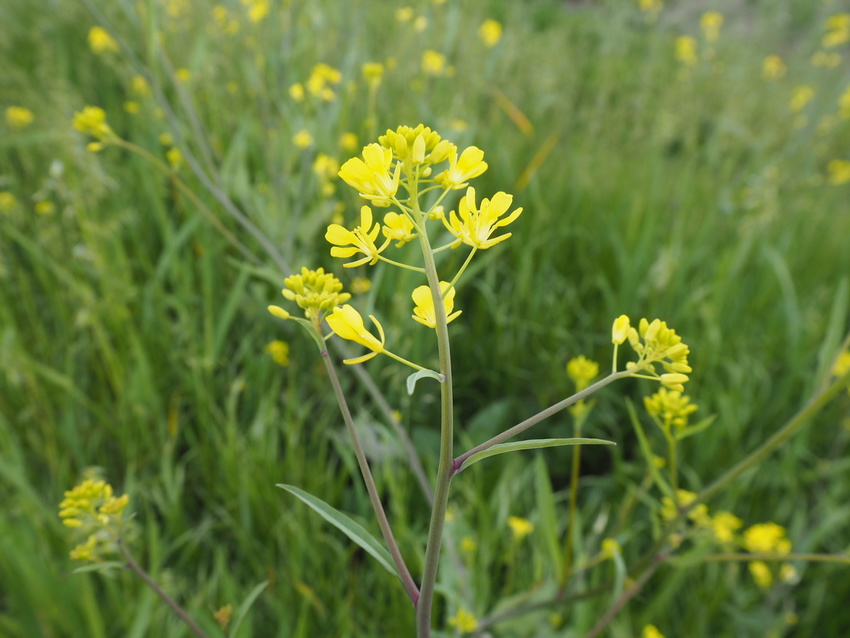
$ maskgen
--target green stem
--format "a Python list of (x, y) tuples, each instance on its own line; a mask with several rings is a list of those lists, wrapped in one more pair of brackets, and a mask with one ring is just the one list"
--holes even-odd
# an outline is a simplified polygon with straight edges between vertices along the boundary
[(180, 605), (163, 590), (153, 579), (134, 559), (123, 543), (123, 539), (119, 539), (117, 543), (120, 552), (126, 563), (126, 566), (134, 572), (164, 601), (191, 630), (194, 634), (200, 638), (207, 638), (207, 636), (203, 631)]
[(450, 286), (446, 290), (446, 294), (451, 290), (452, 290), (470, 263), (477, 251), (477, 247), (473, 247), (469, 254), (464, 263), (450, 283)]
[[(440, 371), (444, 378), (441, 388), (441, 417), (440, 456), (425, 555), (425, 559), (419, 599), (416, 608), (417, 638), (429, 638), (431, 630), (431, 614), (450, 484), (454, 468), (452, 460), (453, 446), (453, 396), (450, 348), (445, 307), (433, 253), (423, 223), (419, 236), (424, 258), (426, 274), (434, 303)], [(418, 202), (415, 193), (411, 193), (412, 200)]]
[(379, 496), (367, 459), (354, 426), (353, 420), (333, 364), (326, 347), (321, 352), (322, 358), (329, 375), (338, 403), (346, 425), (353, 442), (355, 453), (367, 491), (382, 533), (403, 584), (412, 601), (416, 603), (419, 593), (399, 549)]
[(670, 476), (672, 490), (675, 495), (678, 489), (677, 464), (677, 442), (674, 436), (670, 433), (669, 428), (664, 430), (664, 432), (668, 445), (668, 456)]
[(454, 473), (461, 471), (464, 462), (472, 455), (490, 448), (495, 445), (503, 443), (549, 417), (563, 410), (596, 392), (616, 380), (627, 377), (632, 376), (628, 370), (613, 373), (583, 390), (559, 402), (552, 405), (533, 416), (497, 435), (457, 457), (454, 461)]
[(393, 353), (385, 349), (382, 353), (397, 361), (414, 369), (420, 371), (427, 369), (409, 361), (400, 356)]
[(423, 268), (409, 265), (389, 259), (381, 255), (379, 255), (378, 259), (386, 263), (408, 270), (420, 273), (424, 273), (425, 271)]
[[(565, 537), (564, 558), (564, 562), (559, 584), (559, 589), (564, 590), (569, 574), (572, 561), (573, 538), (575, 527), (575, 522), (577, 506), (577, 495), (580, 470), (580, 452), (582, 446), (578, 445), (573, 447), (569, 504), (569, 514), (568, 525)], [(583, 423), (585, 419), (586, 412), (576, 419), (574, 426), (574, 437), (577, 438), (581, 437), (581, 431)]]

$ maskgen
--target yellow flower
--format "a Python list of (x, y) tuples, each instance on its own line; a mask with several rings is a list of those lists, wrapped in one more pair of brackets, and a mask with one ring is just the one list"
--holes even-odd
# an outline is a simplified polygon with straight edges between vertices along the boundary
[(789, 110), (796, 113), (801, 112), (813, 98), (815, 94), (813, 87), (806, 85), (793, 87), (792, 96), (789, 105)]
[(17, 200), (13, 194), (7, 191), (0, 191), (0, 212), (7, 213), (11, 212), (17, 205)]
[(762, 561), (753, 561), (749, 563), (749, 570), (759, 588), (767, 589), (773, 583), (773, 576), (767, 564)]
[(99, 552), (115, 550), (115, 542), (120, 534), (122, 522), (122, 513), (129, 503), (129, 495), (114, 496), (112, 487), (103, 481), (87, 479), (70, 490), (65, 492), (65, 497), (59, 506), (59, 516), (67, 527), (79, 530), (80, 537), (87, 536), (86, 542), (74, 548), (71, 554), (71, 559), (100, 561)]
[(364, 362), (385, 351), (385, 334), (381, 324), (373, 315), (369, 316), (377, 328), (380, 338), (377, 338), (365, 329), (361, 315), (351, 305), (346, 305), (334, 308), (333, 313), (327, 317), (327, 322), (332, 331), (341, 338), (355, 342), (368, 348), (371, 352), (353, 359), (344, 360), (345, 364), (351, 365)]
[(515, 541), (520, 541), (534, 531), (534, 525), (526, 519), (514, 516), (510, 516), (507, 521)]
[(181, 151), (175, 147), (170, 149), (166, 153), (166, 157), (173, 171), (178, 171), (182, 167), (184, 160)]
[(456, 627), (461, 634), (472, 633), (478, 626), (477, 620), (473, 614), (462, 608), (456, 613), (456, 615), (449, 619), (449, 624), (454, 627)]
[(838, 52), (827, 53), (823, 51), (817, 51), (812, 55), (811, 60), (812, 65), (817, 67), (834, 68), (840, 64), (841, 60), (841, 56)]
[(601, 550), (603, 555), (609, 558), (622, 553), (621, 547), (615, 539), (611, 538), (607, 538), (602, 540), (601, 546)]
[[(325, 273), (323, 269), (310, 270), (303, 266), (300, 274), (294, 274), (284, 280), (285, 287), (282, 291), (283, 296), (290, 301), (295, 301), (298, 306), (304, 310), (306, 318), (320, 318), (322, 314), (347, 301), (351, 298), (351, 294), (342, 292), (343, 285), (333, 274)], [(286, 310), (277, 306), (269, 306), (269, 311), (280, 319), (287, 319), (291, 316)]]
[(841, 376), (850, 369), (850, 351), (844, 351), (837, 359), (834, 365), (833, 370), (833, 375), (837, 377)]
[(396, 19), (400, 22), (406, 22), (411, 20), (414, 14), (414, 9), (408, 6), (396, 9), (395, 14)]
[(140, 75), (135, 75), (131, 81), (131, 90), (137, 95), (141, 97), (148, 97), (151, 93), (151, 89), (150, 85), (145, 77)]
[(392, 150), (373, 143), (365, 147), (362, 153), (363, 159), (353, 158), (344, 163), (339, 172), (339, 176), (348, 184), (356, 189), (363, 198), (372, 201), (374, 205), (382, 207), (389, 206), (399, 187), (401, 164), (397, 164), (394, 173), (390, 174), (392, 167)]
[(829, 174), (827, 180), (830, 185), (841, 185), (850, 182), (850, 161), (844, 160), (836, 159), (829, 162), (827, 169)]
[(339, 139), (339, 147), (343, 150), (350, 152), (354, 151), (358, 148), (359, 144), (358, 138), (356, 134), (352, 132), (346, 132), (341, 135)]
[(383, 77), (385, 67), (382, 63), (376, 62), (371, 62), (362, 64), (362, 73), (365, 80), (366, 80), (370, 87), (375, 88), (380, 85)]
[(136, 114), (140, 112), (141, 108), (140, 104), (136, 101), (128, 100), (123, 103), (123, 107), (125, 111), (129, 114)]
[[(636, 373), (644, 371), (657, 378), (665, 387), (680, 392), (684, 391), (684, 383), (688, 381), (687, 373), (693, 371), (688, 364), (687, 357), (690, 351), (679, 335), (664, 322), (656, 319), (650, 323), (642, 317), (638, 329), (628, 326), (627, 337), (631, 346), (639, 356), (638, 362), (627, 362), (626, 369)], [(620, 336), (616, 328), (623, 329), (627, 318), (618, 326), (615, 321), (615, 338)], [(655, 369), (655, 364), (660, 364), (667, 372), (659, 375)], [(617, 321), (622, 320), (622, 315)]]
[(739, 518), (729, 512), (721, 511), (715, 514), (712, 518), (712, 530), (717, 541), (724, 544), (731, 543), (734, 539), (735, 531), (741, 528), (743, 523)]
[(457, 147), (447, 140), (442, 140), (440, 134), (423, 125), (422, 123), (415, 127), (401, 125), (395, 131), (388, 129), (385, 135), (378, 137), (378, 143), (383, 147), (392, 151), (396, 159), (407, 164), (419, 165), (434, 164), (445, 161)]
[(311, 135), (308, 131), (302, 129), (293, 136), (292, 140), (296, 147), (302, 149), (306, 149), (310, 147), (313, 143), (313, 139)]
[(287, 367), (289, 364), (289, 346), (285, 341), (275, 340), (266, 345), (264, 349), (266, 353), (268, 353), (276, 363), (283, 367)]
[(30, 110), (24, 107), (15, 106), (11, 106), (6, 108), (5, 115), (6, 121), (10, 128), (21, 130), (30, 125), (34, 119), (34, 115)]
[(755, 553), (771, 553), (786, 554), (791, 551), (791, 542), (785, 536), (786, 532), (784, 528), (776, 523), (768, 522), (769, 523), (756, 524), (745, 530), (743, 537), (743, 545), (749, 551)]
[(290, 86), (289, 91), (290, 96), (294, 101), (298, 102), (302, 102), (305, 97), (305, 90), (303, 84), (299, 83), (296, 83)]
[(721, 27), (723, 23), (723, 16), (719, 13), (715, 11), (710, 11), (703, 14), (700, 19), (700, 26), (707, 42), (712, 43), (717, 41), (719, 37)]
[(850, 41), (850, 14), (846, 13), (832, 15), (826, 20), (825, 27), (826, 31), (821, 41), (823, 48), (833, 48)]
[[(666, 496), (662, 498), (662, 507), (660, 512), (663, 519), (669, 521), (674, 519), (679, 515), (680, 509), (686, 507), (697, 498), (696, 494), (686, 490), (680, 489), (676, 491), (676, 502)], [(698, 525), (709, 526), (711, 520), (708, 515), (708, 510), (706, 504), (699, 504), (688, 512), (688, 518)]]
[(106, 122), (106, 114), (102, 108), (93, 106), (87, 106), (81, 111), (74, 114), (73, 121), (74, 128), (80, 132), (102, 140), (115, 137), (114, 133)]
[(357, 277), (353, 279), (351, 285), (351, 289), (354, 294), (364, 294), (368, 292), (371, 288), (372, 284), (368, 278), (364, 277)]
[(55, 204), (49, 200), (43, 200), (36, 203), (34, 208), (36, 213), (40, 215), (50, 215), (54, 213), (56, 208)]
[(177, 81), (184, 84), (188, 83), (191, 79), (192, 75), (190, 70), (186, 68), (180, 68), (176, 69), (175, 74)]
[(657, 13), (663, 8), (663, 4), (662, 0), (638, 0), (639, 7), (641, 11), (651, 13)]
[(630, 318), (626, 315), (620, 315), (614, 322), (612, 329), (612, 341), (616, 346), (624, 343), (628, 335), (630, 327)]
[(500, 41), (503, 31), (503, 27), (501, 23), (492, 19), (488, 19), (479, 27), (478, 34), (481, 39), (487, 47), (493, 47)]
[(697, 42), (693, 37), (687, 36), (679, 36), (675, 42), (675, 55), (676, 59), (687, 66), (695, 66), (698, 60), (697, 53)]
[(446, 56), (434, 50), (427, 50), (423, 53), (422, 62), (422, 69), (427, 75), (438, 76), (444, 73), (446, 66)]
[(393, 212), (388, 212), (384, 217), (384, 225), (382, 231), (386, 238), (392, 241), (397, 241), (396, 247), (400, 247), (416, 237), (415, 227), (411, 219), (405, 214), (400, 214)]
[(643, 629), (642, 638), (665, 638), (663, 634), (653, 625), (646, 625)]
[(339, 169), (338, 161), (334, 158), (324, 153), (318, 153), (314, 162), (313, 167), (314, 172), (322, 179), (331, 179), (337, 176)]
[(307, 89), (312, 96), (319, 97), (327, 101), (334, 99), (335, 95), (330, 85), (336, 84), (340, 82), (342, 78), (341, 72), (325, 63), (319, 63), (313, 67), (311, 74), (307, 81)]
[(96, 54), (111, 53), (119, 52), (119, 46), (115, 39), (104, 29), (98, 26), (93, 26), (89, 31), (87, 38), (90, 49)]
[(268, 0), (242, 0), (242, 4), (248, 7), (248, 16), (250, 21), (256, 23), (261, 21), (268, 15), (270, 7)]
[(475, 540), (470, 536), (464, 536), (461, 541), (460, 548), (462, 552), (469, 554), (474, 552), (477, 548), (477, 544)]
[(644, 397), (644, 402), (647, 412), (652, 416), (665, 432), (669, 432), (672, 427), (682, 429), (687, 426), (689, 415), (697, 410), (698, 406), (690, 402), (690, 398), (675, 390), (668, 391), (662, 387), (652, 396)]
[(773, 54), (766, 57), (763, 62), (762, 69), (762, 75), (767, 80), (772, 80), (784, 77), (787, 71), (787, 67), (783, 61), (778, 55)]
[(379, 249), (374, 242), (380, 234), (381, 228), (380, 224), (372, 225), (372, 210), (367, 206), (362, 206), (361, 211), (360, 225), (351, 231), (338, 224), (329, 224), (325, 237), (329, 243), (334, 244), (330, 252), (332, 257), (349, 258), (358, 253), (362, 253), (366, 256), (343, 266), (347, 268), (355, 267), (367, 263), (374, 265), (379, 259), (379, 254), (389, 245), (390, 239), (386, 239)]
[[(412, 294), (412, 298), (415, 304), (413, 319), (429, 328), (436, 328), (436, 316), (435, 309), (430, 287), (425, 284), (416, 288)], [(453, 287), (446, 292), (450, 285), (450, 282), (440, 281), (441, 290), (444, 296), (444, 305), (448, 324), (463, 312), (461, 311), (453, 312), (456, 289)]]
[(488, 164), (483, 161), (484, 152), (474, 146), (469, 147), (464, 150), (458, 160), (457, 148), (452, 145), (448, 154), (449, 168), (436, 177), (436, 181), (446, 189), (458, 190), (467, 186), (469, 180), (479, 176), (488, 169)]
[(787, 583), (791, 583), (797, 580), (798, 576), (797, 571), (793, 565), (789, 563), (785, 563), (781, 565), (779, 572), (779, 577), (781, 581)]
[(214, 618), (224, 632), (227, 628), (232, 618), (233, 608), (232, 604), (227, 604), (213, 613)]
[(443, 222), (447, 229), (457, 238), (452, 244), (453, 249), (463, 243), (478, 249), (487, 249), (509, 238), (512, 233), (507, 233), (491, 240), (490, 236), (496, 229), (508, 225), (518, 218), (523, 209), (519, 207), (503, 219), (499, 218), (511, 207), (513, 196), (500, 191), (495, 194), (491, 200), (483, 199), (479, 210), (475, 201), (475, 191), (474, 187), (469, 187), (465, 197), (461, 199), (457, 212), (450, 212), (450, 222), (443, 218)]
[(584, 390), (599, 373), (599, 364), (591, 360), (587, 359), (584, 355), (571, 359), (568, 363), (566, 369), (568, 376), (572, 379), (576, 386), (577, 391)]

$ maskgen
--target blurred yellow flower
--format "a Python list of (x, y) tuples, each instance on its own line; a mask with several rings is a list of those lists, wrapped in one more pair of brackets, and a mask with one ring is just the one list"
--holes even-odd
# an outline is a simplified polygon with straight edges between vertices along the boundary
[(461, 541), (460, 548), (462, 552), (466, 553), (470, 553), (474, 552), (477, 548), (477, 544), (475, 540), (470, 536), (464, 536)]
[(249, 20), (255, 23), (262, 21), (268, 14), (270, 9), (269, 0), (242, 0), (242, 4), (247, 7)]
[(801, 86), (793, 87), (791, 99), (789, 103), (789, 109), (793, 112), (797, 113), (802, 111), (810, 101), (814, 98), (815, 92), (813, 86), (803, 85)]
[(519, 541), (523, 539), (534, 531), (534, 524), (528, 520), (520, 517), (510, 516), (507, 521), (513, 537), (515, 541)]
[(764, 59), (762, 66), (762, 75), (767, 80), (772, 80), (779, 79), (785, 76), (787, 72), (787, 67), (781, 58), (777, 55), (771, 54)]
[(720, 30), (724, 20), (722, 15), (718, 12), (714, 11), (710, 11), (703, 13), (700, 19), (700, 27), (704, 35), (705, 40), (709, 43), (715, 43), (719, 38)]
[(744, 531), (743, 538), (743, 545), (749, 552), (758, 553), (771, 553), (786, 554), (791, 551), (791, 542), (785, 537), (786, 531), (781, 525), (771, 522), (754, 525)]
[(362, 64), (362, 74), (368, 85), (374, 88), (380, 85), (383, 77), (385, 68), (383, 64), (379, 62), (370, 62)]
[[(423, 325), (430, 328), (436, 328), (436, 314), (433, 299), (429, 285), (422, 285), (413, 290), (412, 297), (415, 304), (414, 311), (412, 318)], [(453, 312), (456, 288), (452, 287), (449, 291), (450, 282), (440, 281), (441, 290), (444, 296), (443, 300), (448, 324), (460, 315), (462, 311)]]
[(36, 203), (34, 207), (35, 212), (39, 215), (45, 216), (50, 215), (54, 213), (56, 208), (55, 204), (49, 200), (43, 200)]
[(501, 23), (492, 19), (488, 19), (480, 25), (478, 32), (479, 36), (487, 47), (493, 47), (500, 41), (503, 31), (503, 27)]
[(371, 289), (372, 283), (368, 278), (364, 277), (355, 277), (352, 281), (351, 285), (351, 289), (354, 294), (365, 294)]
[(412, 19), (414, 14), (414, 9), (409, 6), (405, 7), (399, 8), (395, 10), (395, 18), (400, 22), (406, 22)]
[(850, 41), (850, 13), (842, 13), (830, 16), (826, 21), (825, 26), (825, 33), (822, 39), (821, 43), (824, 48), (832, 48), (837, 47)]
[(326, 101), (330, 101), (335, 98), (335, 94), (331, 86), (339, 83), (342, 79), (342, 75), (340, 71), (325, 63), (318, 63), (313, 68), (306, 84), (307, 91), (315, 97), (318, 97)]
[(213, 617), (219, 625), (223, 631), (226, 631), (232, 617), (233, 609), (232, 604), (228, 604), (213, 612)]
[(664, 6), (662, 0), (638, 0), (638, 4), (641, 11), (649, 13), (656, 13), (660, 11)]
[(368, 348), (371, 352), (353, 359), (344, 360), (345, 364), (351, 365), (364, 362), (385, 351), (385, 334), (381, 324), (373, 315), (369, 316), (378, 330), (379, 339), (366, 330), (361, 315), (351, 306), (347, 304), (343, 306), (334, 308), (333, 313), (327, 317), (327, 323), (334, 333), (344, 339), (353, 341)]
[(295, 83), (289, 87), (289, 94), (292, 99), (297, 102), (302, 102), (305, 97), (305, 90), (303, 84), (299, 83)]
[(602, 540), (601, 546), (601, 550), (603, 555), (609, 558), (622, 553), (622, 548), (616, 540), (612, 538), (607, 538)]
[(117, 42), (106, 30), (99, 26), (94, 26), (89, 30), (87, 38), (90, 49), (96, 54), (114, 53), (119, 51), (119, 46)]
[(711, 518), (711, 525), (713, 533), (717, 541), (724, 544), (731, 543), (734, 539), (736, 531), (741, 528), (743, 524), (741, 520), (735, 515), (725, 511), (719, 511)]
[(477, 249), (487, 249), (509, 238), (512, 233), (507, 233), (495, 238), (490, 237), (498, 228), (506, 226), (516, 220), (522, 212), (523, 208), (517, 208), (506, 217), (500, 219), (509, 209), (513, 200), (513, 196), (503, 192), (497, 192), (491, 200), (483, 199), (479, 208), (475, 200), (475, 191), (474, 187), (469, 187), (465, 196), (459, 201), (458, 212), (452, 211), (448, 221), (443, 217), (444, 226), (457, 238), (451, 244), (454, 249), (462, 243)]
[(286, 368), (289, 364), (289, 346), (287, 342), (279, 340), (273, 340), (264, 347), (264, 351), (269, 354), (276, 363), (281, 366)]
[(175, 76), (178, 82), (185, 84), (191, 81), (192, 75), (190, 70), (186, 68), (182, 67), (175, 70)]
[(673, 390), (669, 391), (663, 387), (654, 394), (644, 398), (644, 404), (647, 411), (664, 431), (669, 433), (672, 428), (684, 429), (687, 425), (689, 415), (697, 410), (698, 406), (690, 402), (690, 398), (678, 391)]
[(588, 387), (590, 383), (599, 373), (599, 364), (591, 360), (587, 359), (583, 354), (572, 359), (567, 363), (566, 372), (576, 385), (576, 390), (581, 391)]
[(350, 152), (356, 151), (359, 146), (358, 136), (352, 132), (344, 132), (339, 139), (339, 145), (341, 149)]
[(12, 211), (17, 205), (17, 200), (14, 195), (10, 192), (6, 191), (0, 191), (0, 212), (4, 213), (8, 213)]
[(812, 65), (817, 67), (834, 68), (840, 64), (841, 60), (841, 56), (839, 53), (835, 52), (828, 53), (823, 51), (817, 51), (812, 55), (811, 60)]
[(833, 370), (833, 375), (837, 377), (842, 375), (850, 369), (850, 351), (844, 351), (837, 359), (834, 365)]
[(5, 111), (5, 118), (7, 123), (10, 128), (21, 130), (29, 126), (34, 120), (34, 115), (30, 110), (24, 107), (16, 106), (8, 106)]
[(83, 110), (74, 114), (73, 121), (74, 128), (78, 131), (101, 140), (114, 137), (114, 133), (106, 122), (106, 113), (102, 108), (94, 106), (85, 106)]
[(423, 53), (422, 62), (422, 71), (428, 75), (438, 76), (444, 73), (446, 69), (446, 56), (434, 50), (427, 50)]
[(749, 570), (759, 588), (767, 589), (773, 583), (773, 577), (770, 569), (766, 563), (762, 561), (753, 561), (749, 563)]
[(151, 88), (147, 79), (141, 75), (135, 75), (131, 81), (131, 88), (132, 92), (141, 97), (148, 97), (151, 93)]
[(827, 167), (828, 173), (827, 182), (832, 185), (841, 185), (850, 182), (850, 161), (838, 159), (831, 160)]
[(128, 100), (123, 103), (123, 107), (125, 112), (129, 114), (136, 114), (140, 112), (141, 108), (140, 104), (136, 101)]
[(675, 56), (677, 60), (687, 66), (695, 66), (698, 60), (697, 49), (697, 42), (693, 37), (687, 36), (679, 36), (675, 42)]
[(298, 148), (303, 150), (309, 148), (313, 143), (313, 138), (311, 134), (307, 131), (302, 129), (295, 134), (292, 139), (294, 145)]
[(665, 638), (663, 634), (653, 625), (646, 625), (643, 629), (642, 634), (642, 638)]
[(427, 18), (424, 16), (418, 16), (413, 23), (413, 27), (415, 31), (421, 33), (427, 28), (428, 22)]
[(173, 171), (178, 171), (182, 166), (184, 162), (183, 156), (181, 152), (178, 148), (174, 147), (166, 151), (166, 157), (170, 166)]
[(456, 615), (449, 619), (449, 624), (457, 629), (462, 634), (470, 633), (476, 630), (478, 626), (477, 620), (473, 614), (462, 608), (456, 613)]

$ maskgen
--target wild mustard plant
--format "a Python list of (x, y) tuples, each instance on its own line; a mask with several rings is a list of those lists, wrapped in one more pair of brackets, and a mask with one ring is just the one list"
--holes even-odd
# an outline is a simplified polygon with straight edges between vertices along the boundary
[[(351, 297), (333, 275), (307, 269), (285, 280), (284, 296), (304, 310), (305, 318), (296, 318), (280, 306), (269, 306), (270, 312), (281, 319), (294, 319), (303, 325), (318, 345), (353, 442), (361, 471), (388, 550), (385, 566), (391, 561), (416, 609), (417, 636), (430, 636), (433, 599), (451, 479), (469, 465), (489, 456), (518, 449), (603, 442), (590, 439), (552, 439), (507, 443), (510, 439), (553, 414), (575, 405), (577, 419), (587, 412), (586, 397), (615, 380), (627, 377), (651, 379), (674, 391), (681, 392), (691, 370), (687, 358), (690, 350), (664, 321), (643, 319), (633, 328), (627, 315), (620, 316), (612, 326), (613, 360), (611, 375), (591, 385), (599, 366), (583, 357), (570, 363), (568, 371), (578, 387), (576, 393), (454, 458), (454, 414), (449, 325), (463, 313), (455, 308), (456, 292), (471, 261), (479, 251), (492, 249), (512, 237), (505, 229), (518, 220), (524, 209), (513, 205), (513, 196), (501, 191), (483, 199), (469, 183), (487, 170), (483, 151), (473, 146), (462, 150), (433, 130), (420, 124), (416, 127), (403, 126), (388, 131), (340, 167), (339, 176), (365, 200), (354, 225), (330, 223), (325, 234), (332, 256), (343, 260), (345, 269), (381, 263), (419, 273), (426, 282), (412, 290), (412, 319), (434, 332), (440, 368), (432, 371), (391, 351), (392, 339), (376, 316), (368, 316), (375, 329), (368, 329), (359, 311), (347, 302)], [(366, 353), (342, 361), (348, 365), (361, 364), (383, 354), (415, 370), (408, 380), (408, 390), (412, 393), (418, 380), (428, 377), (439, 382), (441, 391), (441, 444), (423, 572), (418, 583), (413, 579), (387, 519), (325, 342), (335, 336), (362, 346)], [(443, 278), (438, 271), (435, 254), (464, 247), (467, 255), (456, 271)], [(391, 249), (416, 240), (420, 247), (421, 261), (405, 262), (387, 257)], [(534, 530), (531, 522), (512, 516), (508, 523), (517, 541)], [(326, 515), (332, 508), (288, 485), (283, 487)], [(636, 356), (618, 371), (617, 348), (628, 341)], [(355, 534), (343, 514), (335, 513), (336, 524), (355, 541), (362, 544), (362, 529)], [(449, 623), (461, 630), (468, 626), (463, 609)], [(456, 209), (444, 212), (454, 191), (463, 191)], [(433, 246), (441, 231), (448, 231), (449, 241)], [(373, 209), (390, 208), (379, 222)]]

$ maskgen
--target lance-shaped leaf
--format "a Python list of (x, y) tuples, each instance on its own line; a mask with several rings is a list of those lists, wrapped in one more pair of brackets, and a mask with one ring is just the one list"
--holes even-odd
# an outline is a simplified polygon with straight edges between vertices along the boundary
[(487, 449), (469, 456), (461, 465), (458, 469), (458, 471), (464, 470), (474, 463), (486, 458), (497, 455), (515, 451), (564, 446), (581, 445), (616, 445), (614, 442), (600, 439), (588, 438), (560, 438), (556, 439), (537, 439), (499, 444), (493, 446)]
[(388, 550), (373, 536), (357, 522), (320, 499), (294, 486), (283, 484), (277, 484), (276, 486), (291, 493), (310, 507), (326, 520), (336, 527), (373, 557), (386, 569), (393, 575), (399, 576)]
[(438, 381), (438, 383), (443, 383), (445, 379), (444, 375), (429, 369), (420, 370), (410, 375), (407, 379), (407, 390), (409, 395), (413, 395), (417, 381), (423, 378), (432, 378)]

